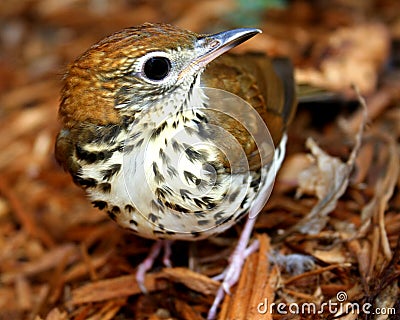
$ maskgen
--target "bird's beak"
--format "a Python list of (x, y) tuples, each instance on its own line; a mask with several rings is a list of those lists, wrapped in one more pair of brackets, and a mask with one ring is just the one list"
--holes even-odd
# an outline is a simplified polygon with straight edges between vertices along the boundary
[(197, 69), (201, 69), (205, 67), (208, 63), (215, 59), (227, 51), (246, 41), (256, 35), (262, 32), (261, 30), (253, 28), (241, 28), (237, 29), (225, 31), (211, 35), (203, 35), (198, 38), (196, 42), (195, 49), (199, 54), (191, 63), (181, 74), (180, 76), (184, 75), (190, 69), (194, 67)]

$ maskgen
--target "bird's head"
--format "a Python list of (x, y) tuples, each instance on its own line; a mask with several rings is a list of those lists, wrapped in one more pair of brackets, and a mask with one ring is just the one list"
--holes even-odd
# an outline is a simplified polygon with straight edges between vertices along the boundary
[(237, 29), (210, 35), (201, 35), (166, 24), (146, 24), (126, 29), (113, 34), (94, 45), (71, 64), (65, 76), (60, 109), (60, 117), (66, 127), (72, 127), (77, 123), (88, 122), (102, 125), (116, 123), (120, 121), (122, 114), (138, 112), (150, 107), (154, 101), (158, 101), (167, 96), (183, 101), (199, 80), (199, 76), (208, 63), (233, 47), (245, 41), (261, 31), (257, 29)]

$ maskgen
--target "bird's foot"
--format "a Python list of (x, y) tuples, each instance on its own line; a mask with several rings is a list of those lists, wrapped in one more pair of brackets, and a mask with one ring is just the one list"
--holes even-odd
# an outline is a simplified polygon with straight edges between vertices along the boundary
[(209, 311), (207, 318), (209, 320), (215, 319), (217, 314), (217, 310), (222, 301), (226, 294), (230, 294), (230, 288), (237, 283), (239, 278), (245, 261), (248, 256), (254, 252), (259, 249), (259, 243), (256, 239), (249, 247), (248, 244), (250, 235), (254, 225), (255, 219), (248, 218), (237, 245), (235, 249), (230, 257), (228, 265), (224, 272), (214, 278), (214, 279), (223, 281), (222, 282), (217, 292), (213, 303)]
[(145, 286), (145, 276), (147, 272), (151, 269), (156, 259), (159, 255), (162, 247), (164, 248), (164, 254), (162, 259), (163, 263), (166, 267), (171, 267), (170, 254), (171, 256), (171, 247), (172, 241), (166, 240), (158, 240), (152, 246), (148, 255), (143, 262), (139, 264), (136, 274), (136, 280), (140, 289), (143, 293), (147, 293), (147, 290)]

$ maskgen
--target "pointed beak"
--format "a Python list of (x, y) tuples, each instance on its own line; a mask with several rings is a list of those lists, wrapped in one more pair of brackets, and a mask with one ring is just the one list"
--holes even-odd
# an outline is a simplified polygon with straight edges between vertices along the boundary
[(191, 62), (189, 66), (182, 71), (178, 78), (180, 78), (186, 74), (190, 69), (194, 68), (199, 70), (205, 67), (207, 64), (234, 47), (235, 47), (251, 38), (256, 35), (262, 32), (261, 30), (253, 28), (241, 28), (239, 29), (230, 30), (210, 35), (203, 35), (198, 38), (195, 45), (195, 49), (198, 53), (198, 56)]
[(202, 54), (196, 59), (196, 63), (202, 66), (206, 66), (210, 62), (229, 50), (248, 40), (254, 36), (262, 32), (261, 30), (252, 28), (242, 28), (221, 32), (213, 35), (203, 36), (199, 38), (197, 44), (208, 50)]

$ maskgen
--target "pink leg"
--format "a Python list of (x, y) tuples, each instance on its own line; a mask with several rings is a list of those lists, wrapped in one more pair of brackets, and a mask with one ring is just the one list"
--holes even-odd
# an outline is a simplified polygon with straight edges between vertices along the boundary
[(222, 283), (217, 292), (216, 296), (212, 305), (209, 311), (207, 318), (209, 320), (215, 319), (217, 314), (217, 309), (224, 297), (226, 293), (230, 295), (230, 288), (235, 284), (236, 284), (239, 278), (244, 262), (249, 255), (254, 252), (260, 247), (258, 241), (254, 241), (249, 247), (248, 245), (250, 238), (256, 219), (255, 217), (252, 218), (248, 217), (236, 247), (231, 256), (229, 262), (229, 264), (225, 270), (222, 274), (223, 279)]
[(171, 247), (172, 241), (164, 240), (158, 240), (152, 246), (148, 255), (144, 261), (139, 264), (136, 274), (136, 280), (140, 289), (144, 293), (148, 293), (144, 283), (146, 272), (151, 269), (153, 265), (155, 260), (159, 255), (161, 248), (164, 247), (163, 263), (167, 267), (171, 267), (170, 257), (171, 253)]
[(165, 267), (171, 268), (172, 266), (172, 264), (170, 260), (171, 254), (171, 249), (172, 241), (170, 240), (164, 240), (163, 242), (164, 248), (163, 263)]

